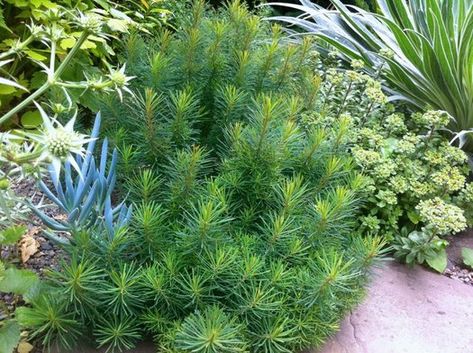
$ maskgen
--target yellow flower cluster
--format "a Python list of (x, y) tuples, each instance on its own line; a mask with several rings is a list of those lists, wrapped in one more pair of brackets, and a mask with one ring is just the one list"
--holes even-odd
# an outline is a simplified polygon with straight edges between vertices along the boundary
[(453, 233), (457, 233), (463, 230), (467, 227), (467, 223), (463, 214), (463, 210), (456, 206), (445, 202), (440, 197), (434, 197), (436, 198), (421, 201), (416, 208), (424, 222), (426, 223), (428, 227), (432, 227), (438, 235), (447, 235)]

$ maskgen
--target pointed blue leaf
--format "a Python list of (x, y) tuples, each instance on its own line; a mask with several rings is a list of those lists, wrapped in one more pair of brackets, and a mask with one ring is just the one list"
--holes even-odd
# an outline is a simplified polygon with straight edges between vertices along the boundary
[(103, 142), (102, 147), (100, 162), (100, 171), (99, 171), (101, 175), (105, 176), (107, 162), (108, 146), (108, 140), (106, 137)]
[(113, 235), (114, 231), (113, 224), (113, 215), (111, 203), (110, 197), (109, 199), (108, 197), (105, 203), (104, 217), (105, 221), (105, 225), (110, 236)]
[(71, 173), (71, 165), (68, 161), (64, 165), (64, 179), (66, 190), (66, 202), (68, 209), (71, 209), (73, 205), (73, 201), (75, 192)]
[(39, 183), (40, 189), (45, 195), (45, 196), (58, 206), (64, 211), (67, 211), (65, 206), (52, 192), (46, 185), (43, 181), (40, 181)]
[(78, 217), (80, 213), (80, 212), (79, 208), (74, 208), (70, 214), (68, 216), (68, 220), (67, 218), (68, 223), (74, 223)]
[(81, 215), (80, 215), (78, 220), (79, 224), (81, 224), (85, 222), (90, 215), (93, 206), (96, 200), (97, 195), (96, 191), (97, 187), (97, 180), (92, 187), (84, 204), (82, 207), (81, 211)]

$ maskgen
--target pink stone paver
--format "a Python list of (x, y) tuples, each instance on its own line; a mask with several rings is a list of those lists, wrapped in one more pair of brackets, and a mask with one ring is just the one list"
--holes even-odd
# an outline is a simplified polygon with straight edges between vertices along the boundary
[(336, 335), (321, 351), (311, 353), (473, 353), (473, 287), (427, 270), (419, 266), (411, 268), (393, 262), (376, 271), (366, 299), (351, 315), (342, 322), (340, 331)]

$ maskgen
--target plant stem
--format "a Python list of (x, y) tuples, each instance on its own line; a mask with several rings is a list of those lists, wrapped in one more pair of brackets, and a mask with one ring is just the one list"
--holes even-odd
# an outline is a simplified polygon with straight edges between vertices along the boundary
[(68, 54), (64, 60), (53, 75), (37, 90), (15, 107), (5, 114), (0, 118), (0, 124), (4, 123), (14, 115), (23, 109), (49, 89), (50, 87), (54, 86), (61, 75), (86, 39), (89, 36), (90, 32), (86, 30), (84, 30), (74, 46)]
[(58, 79), (69, 64), (72, 59), (85, 41), (90, 34), (89, 30), (84, 30), (74, 46), (60, 65), (55, 73), (55, 79)]
[(328, 98), (330, 95), (334, 86), (331, 82), (329, 89), (325, 95), (324, 103), (321, 110), (323, 114), (325, 112), (325, 108), (327, 104)]
[(0, 53), (0, 60), (5, 58), (21, 50), (31, 43), (34, 39), (34, 36), (31, 35), (24, 41), (14, 48), (12, 48), (6, 52)]
[(15, 114), (20, 111), (27, 106), (34, 100), (38, 97), (42, 95), (50, 86), (50, 82), (45, 82), (42, 86), (23, 101), (0, 118), (0, 124), (4, 123), (6, 121), (12, 117)]
[(372, 109), (374, 105), (374, 101), (372, 101), (369, 106), (367, 111), (363, 118), (362, 118), (360, 126), (363, 127), (364, 127), (364, 123), (365, 124), (369, 114), (370, 114)]
[[(53, 79), (52, 75), (54, 74), (55, 70), (56, 49), (56, 42), (54, 41), (53, 40), (51, 44), (50, 61), (50, 66), (48, 76), (48, 80), (51, 79)], [(50, 76), (51, 74), (51, 78)]]
[(353, 81), (350, 81), (349, 85), (347, 89), (341, 104), (337, 115), (337, 119), (339, 118), (345, 107), (345, 104), (352, 87)]

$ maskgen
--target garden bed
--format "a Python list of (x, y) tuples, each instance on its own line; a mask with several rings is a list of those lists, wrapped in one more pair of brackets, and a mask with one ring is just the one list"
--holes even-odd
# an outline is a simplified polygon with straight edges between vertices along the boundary
[[(468, 162), (473, 143), (470, 133), (473, 110), (469, 83), (473, 50), (466, 34), (473, 31), (473, 2), (435, 1), (386, 0), (390, 5), (365, 7), (379, 12), (353, 11), (335, 0), (333, 12), (303, 0), (303, 6), (286, 5), (307, 15), (265, 18), (274, 8), (253, 9), (254, 2), (232, 1), (221, 7), (201, 1), (82, 1), (73, 6), (69, 1), (6, 2), (0, 10), (0, 27), (7, 29), (0, 37), (0, 292), (0, 353), (34, 349), (79, 350), (82, 343), (111, 352), (131, 350), (146, 351), (151, 340), (158, 351), (205, 353), (290, 353), (322, 346), (343, 320), (363, 300), (375, 266), (386, 259), (396, 258), (373, 283), (413, 321), (404, 334), (417, 333), (416, 303), (422, 316), (448, 315), (441, 307), (448, 304), (447, 286), (466, 294), (473, 289), (473, 228), (473, 194), (472, 171)], [(347, 321), (355, 347), (367, 352), (368, 342), (362, 342), (352, 314)], [(399, 347), (379, 334), (379, 349)], [(380, 317), (398, 316), (393, 307), (386, 312), (374, 305)], [(409, 347), (419, 352), (424, 334)], [(424, 294), (428, 289), (443, 294), (441, 298)], [(405, 302), (410, 291), (417, 303)], [(386, 323), (381, 334), (394, 330)]]

